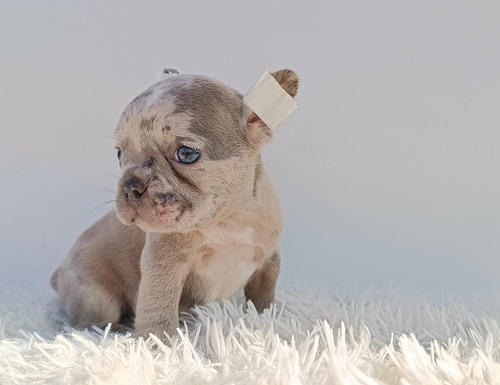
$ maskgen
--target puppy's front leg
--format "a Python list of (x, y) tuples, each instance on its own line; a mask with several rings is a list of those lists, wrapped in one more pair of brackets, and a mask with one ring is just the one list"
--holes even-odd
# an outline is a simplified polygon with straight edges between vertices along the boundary
[(161, 237), (161, 235), (156, 235), (147, 234), (147, 241), (141, 259), (141, 278), (138, 295), (135, 324), (135, 334), (146, 337), (152, 333), (163, 339), (163, 332), (173, 336), (179, 325), (179, 304), (183, 285), (187, 275), (187, 264), (185, 255), (180, 253), (178, 248), (169, 247), (156, 239), (151, 241), (152, 237)]
[(251, 277), (245, 287), (245, 295), (247, 300), (251, 300), (254, 304), (257, 310), (260, 312), (269, 307), (274, 300), (275, 294), (275, 289), (280, 269), (281, 259), (279, 251), (275, 251), (271, 256)]

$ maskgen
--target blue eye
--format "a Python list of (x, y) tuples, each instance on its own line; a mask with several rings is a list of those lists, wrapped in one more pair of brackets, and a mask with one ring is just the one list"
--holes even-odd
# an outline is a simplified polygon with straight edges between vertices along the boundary
[(182, 163), (188, 164), (193, 163), (200, 157), (200, 152), (194, 149), (184, 146), (181, 147), (177, 149), (177, 159)]
[(119, 148), (117, 148), (117, 154), (118, 160), (122, 160), (121, 159), (122, 150)]

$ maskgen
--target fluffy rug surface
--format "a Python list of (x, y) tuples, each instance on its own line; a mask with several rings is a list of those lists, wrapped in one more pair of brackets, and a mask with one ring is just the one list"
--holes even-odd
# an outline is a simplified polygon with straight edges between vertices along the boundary
[(279, 289), (276, 306), (259, 315), (250, 303), (248, 307), (236, 299), (196, 308), (192, 314), (183, 316), (183, 325), (167, 347), (153, 335), (147, 340), (96, 328), (82, 331), (71, 328), (59, 311), (57, 301), (48, 289), (25, 289), (0, 287), (0, 384), (253, 384), (399, 384), (500, 384), (500, 297), (495, 295), (465, 299), (444, 296), (432, 299), (423, 293), (389, 288), (358, 292), (330, 292), (307, 289)]

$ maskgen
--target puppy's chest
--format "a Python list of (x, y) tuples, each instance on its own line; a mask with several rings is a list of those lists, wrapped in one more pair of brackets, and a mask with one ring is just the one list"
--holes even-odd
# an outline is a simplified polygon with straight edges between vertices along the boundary
[(187, 290), (193, 291), (192, 295), (200, 302), (218, 300), (230, 297), (247, 282), (256, 269), (262, 265), (264, 252), (260, 247), (256, 246), (256, 235), (254, 229), (250, 226), (237, 226), (230, 228), (220, 226), (205, 233), (205, 241), (199, 248), (193, 258), (191, 277), (191, 288), (187, 287)]

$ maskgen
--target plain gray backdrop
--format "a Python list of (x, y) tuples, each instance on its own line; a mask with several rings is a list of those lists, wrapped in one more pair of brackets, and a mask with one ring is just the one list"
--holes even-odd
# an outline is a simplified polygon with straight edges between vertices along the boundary
[(389, 282), (430, 290), (462, 293), (496, 291), (500, 284), (500, 6), (498, 2), (417, 1), (191, 1), (2, 1), (0, 5), (0, 283), (46, 282), (80, 233), (113, 206), (100, 204), (113, 199), (119, 170), (112, 133), (126, 104), (156, 80), (156, 71), (164, 67), (212, 76), (245, 93), (264, 71), (290, 67), (301, 77), (298, 110), (275, 131), (275, 140), (264, 149), (264, 161), (275, 182), (285, 213), (285, 230), (282, 240), (283, 262), (281, 284), (298, 283), (329, 287), (382, 285)]

